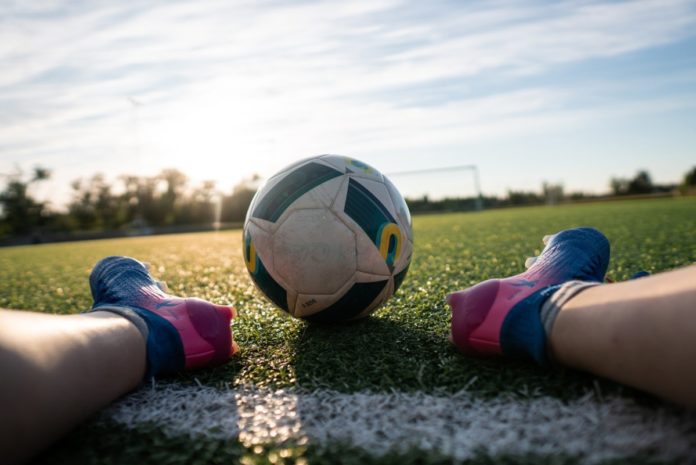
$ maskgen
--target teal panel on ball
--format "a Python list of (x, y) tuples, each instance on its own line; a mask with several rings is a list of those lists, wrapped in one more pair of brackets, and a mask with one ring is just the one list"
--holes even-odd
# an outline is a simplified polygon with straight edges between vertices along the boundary
[(281, 285), (276, 282), (267, 270), (260, 259), (257, 254), (256, 259), (256, 270), (251, 274), (252, 278), (257, 285), (268, 298), (279, 307), (288, 312), (287, 292)]
[(372, 194), (369, 190), (357, 181), (350, 179), (348, 186), (344, 212), (359, 225), (376, 245), (379, 245), (381, 237), (381, 231), (384, 225), (388, 223), (396, 223), (396, 221), (379, 199)]
[(394, 294), (398, 290), (402, 283), (405, 278), (409, 268), (410, 264), (403, 269), (403, 270), (398, 273), (394, 275)]
[(357, 283), (344, 295), (335, 303), (318, 313), (305, 317), (307, 321), (325, 323), (346, 321), (357, 316), (363, 311), (373, 302), (386, 286), (389, 281), (380, 281), (376, 282)]
[(296, 200), (304, 194), (314, 188), (326, 182), (343, 174), (339, 171), (323, 164), (311, 162), (296, 169), (287, 175), (267, 192), (263, 196), (252, 212), (252, 216), (272, 222), (276, 222), (285, 210)]

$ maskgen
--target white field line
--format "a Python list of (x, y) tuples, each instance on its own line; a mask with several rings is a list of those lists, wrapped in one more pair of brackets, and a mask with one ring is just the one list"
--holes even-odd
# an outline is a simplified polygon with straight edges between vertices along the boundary
[(330, 391), (297, 392), (249, 389), (221, 390), (208, 387), (191, 387), (169, 384), (143, 389), (125, 398), (105, 412), (105, 417), (128, 427), (148, 422), (157, 423), (167, 434), (237, 440), (246, 445), (292, 441), (320, 445), (330, 445), (337, 442), (347, 443), (377, 455), (390, 451), (405, 451), (412, 448), (441, 453), (458, 460), (469, 458), (479, 449), (491, 455), (506, 453), (568, 454), (588, 462), (639, 455), (663, 459), (696, 462), (696, 414), (666, 407), (650, 408), (640, 406), (629, 400), (618, 398), (598, 400), (592, 395), (568, 403), (548, 397), (526, 400), (506, 398), (483, 400), (473, 398), (465, 392), (452, 395), (432, 395), (420, 393), (365, 393), (343, 394)]

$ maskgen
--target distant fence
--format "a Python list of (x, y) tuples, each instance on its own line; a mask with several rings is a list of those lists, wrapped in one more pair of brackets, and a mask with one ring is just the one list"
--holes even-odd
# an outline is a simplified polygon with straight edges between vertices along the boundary
[(219, 230), (225, 230), (238, 229), (242, 227), (242, 222), (232, 222), (228, 223), (222, 223), (216, 226), (211, 224), (170, 226), (160, 227), (147, 227), (109, 231), (85, 231), (63, 232), (44, 232), (28, 235), (11, 237), (0, 239), (0, 247), (17, 246), (50, 243), (107, 239), (155, 235), (184, 233), (207, 232)]
[[(161, 227), (145, 227), (111, 231), (44, 232), (30, 235), (0, 238), (0, 247), (16, 246), (49, 243), (106, 239), (142, 236), (202, 232), (209, 232), (219, 230), (225, 230), (240, 229), (244, 224), (240, 222), (230, 222), (217, 225), (212, 224), (171, 226)], [(615, 196), (613, 195), (592, 197), (581, 199), (566, 199), (554, 205), (559, 206), (572, 204), (602, 202), (655, 199), (686, 197), (696, 196), (696, 189), (683, 192), (678, 191), (653, 193), (649, 194)], [(418, 211), (413, 214), (435, 214), (463, 210), (434, 210), (432, 211)], [(513, 208), (527, 206), (542, 205), (540, 204), (530, 204), (528, 205), (506, 205), (492, 208)]]
[(584, 198), (580, 199), (566, 199), (560, 202), (560, 204), (586, 203), (591, 202), (607, 202), (612, 201), (635, 200), (670, 198), (675, 198), (696, 195), (696, 191), (692, 192), (682, 193), (676, 190), (668, 192), (661, 192), (644, 194), (624, 195), (610, 195)]

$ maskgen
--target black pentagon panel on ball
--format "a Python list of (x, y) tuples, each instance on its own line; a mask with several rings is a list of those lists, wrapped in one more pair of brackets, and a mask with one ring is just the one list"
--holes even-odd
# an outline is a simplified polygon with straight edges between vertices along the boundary
[(312, 189), (332, 179), (344, 175), (340, 171), (320, 163), (311, 162), (296, 169), (288, 174), (268, 191), (255, 207), (252, 213), (253, 217), (266, 220), (272, 222), (276, 222), (286, 209), (297, 199)]
[(378, 281), (376, 282), (366, 282), (354, 284), (339, 300), (322, 311), (304, 318), (305, 319), (312, 322), (327, 323), (347, 321), (355, 317), (365, 310), (377, 297), (384, 289), (389, 281)]

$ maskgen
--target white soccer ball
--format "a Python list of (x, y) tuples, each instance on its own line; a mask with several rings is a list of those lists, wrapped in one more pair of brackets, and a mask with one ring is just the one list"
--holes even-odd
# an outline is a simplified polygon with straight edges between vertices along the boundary
[(404, 280), (412, 257), (413, 237), (410, 214), (405, 201), (393, 184), (377, 170), (357, 160), (337, 155), (323, 155), (300, 161), (282, 170), (271, 178), (258, 190), (248, 210), (243, 231), (243, 248), (247, 268), (255, 284), (275, 305), (294, 316), (312, 321), (331, 322), (351, 320), (367, 316), (390, 298)]

